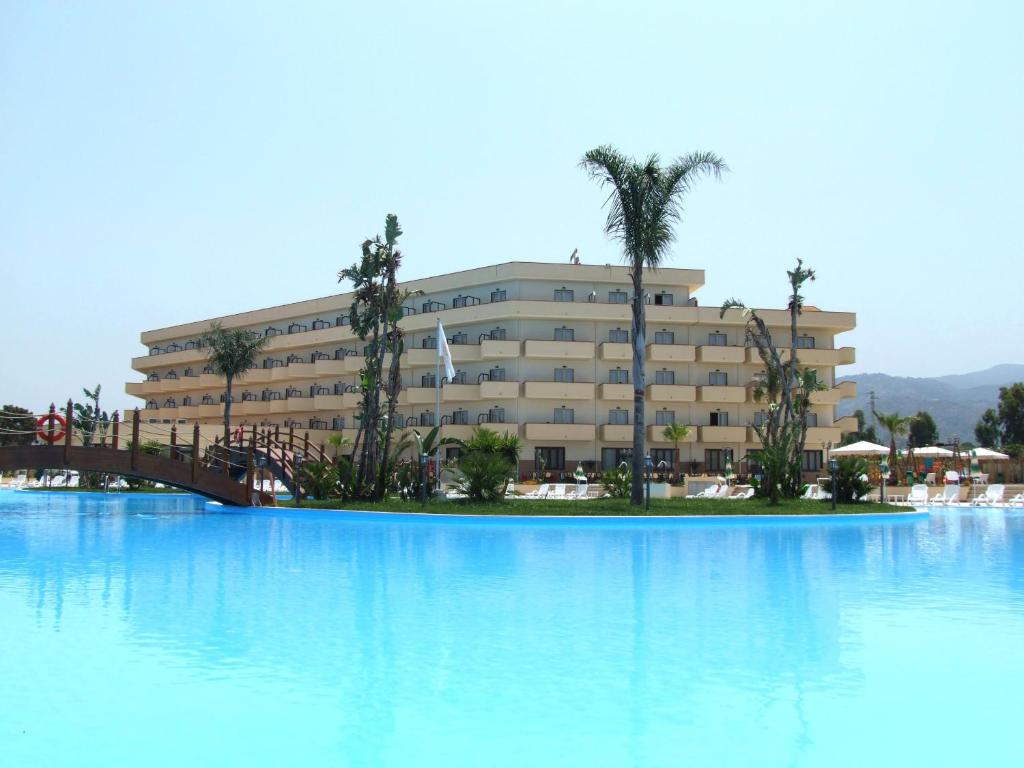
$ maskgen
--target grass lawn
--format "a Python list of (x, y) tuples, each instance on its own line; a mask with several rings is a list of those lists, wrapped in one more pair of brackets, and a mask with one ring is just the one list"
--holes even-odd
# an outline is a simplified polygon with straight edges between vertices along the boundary
[[(774, 507), (766, 500), (754, 499), (739, 501), (692, 499), (652, 500), (649, 513), (641, 507), (632, 507), (626, 499), (596, 499), (581, 501), (559, 500), (524, 500), (484, 503), (455, 500), (432, 500), (424, 507), (418, 502), (395, 499), (379, 502), (329, 500), (325, 501), (305, 500), (301, 506), (305, 508), (393, 512), (417, 512), (476, 515), (577, 515), (600, 516), (631, 515), (641, 516), (738, 515), (816, 515), (832, 513), (831, 504), (826, 502), (797, 500), (785, 501)], [(837, 506), (836, 514), (894, 512), (907, 512), (908, 508), (885, 504), (864, 503)], [(281, 507), (296, 507), (293, 500), (278, 502)]]

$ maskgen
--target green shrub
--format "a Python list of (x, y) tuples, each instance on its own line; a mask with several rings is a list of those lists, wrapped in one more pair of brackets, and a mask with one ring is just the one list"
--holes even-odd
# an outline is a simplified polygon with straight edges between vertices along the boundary
[[(837, 503), (855, 503), (872, 489), (871, 484), (861, 478), (867, 476), (869, 468), (867, 460), (862, 457), (843, 457), (838, 459), (836, 478), (837, 491), (834, 495)], [(822, 486), (827, 492), (832, 493), (830, 478), (822, 482)]]
[(607, 494), (613, 498), (628, 498), (631, 492), (632, 476), (631, 468), (612, 468), (605, 471), (602, 478), (602, 484)]
[(457, 490), (473, 500), (486, 501), (497, 501), (504, 498), (507, 486), (507, 480), (516, 465), (503, 453), (496, 453), (481, 451), (474, 451), (461, 456), (459, 462), (460, 477), (454, 483)]

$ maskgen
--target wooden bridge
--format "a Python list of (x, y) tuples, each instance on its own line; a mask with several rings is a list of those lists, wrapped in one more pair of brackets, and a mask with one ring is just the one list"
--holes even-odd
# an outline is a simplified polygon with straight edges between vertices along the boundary
[[(304, 460), (329, 462), (323, 446), (310, 445), (308, 433), (298, 439), (293, 429), (282, 435), (279, 429), (237, 428), (227, 446), (219, 438), (202, 440), (198, 423), (192, 427), (191, 442), (181, 442), (176, 425), (141, 424), (137, 408), (128, 422), (122, 422), (115, 411), (108, 435), (85, 435), (83, 430), (75, 427), (74, 404), (68, 400), (66, 411), (59, 415), (52, 405), (48, 414), (39, 415), (32, 433), (4, 428), (6, 434), (24, 434), (25, 441), (35, 438), (36, 444), (0, 446), (0, 470), (37, 469), (62, 469), (124, 476), (152, 481), (178, 488), (233, 506), (251, 506), (272, 503), (272, 496), (262, 490), (265, 475), (281, 481), (299, 501), (304, 493), (299, 478), (299, 469)], [(131, 437), (126, 441), (120, 431), (125, 424), (131, 425)]]

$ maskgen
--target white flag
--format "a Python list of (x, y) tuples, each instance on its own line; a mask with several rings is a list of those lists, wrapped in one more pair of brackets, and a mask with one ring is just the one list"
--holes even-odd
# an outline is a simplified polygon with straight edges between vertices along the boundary
[(438, 318), (437, 327), (437, 345), (438, 355), (444, 366), (447, 377), (450, 381), (454, 379), (455, 375), (455, 370), (453, 366), (450, 350), (440, 318)]

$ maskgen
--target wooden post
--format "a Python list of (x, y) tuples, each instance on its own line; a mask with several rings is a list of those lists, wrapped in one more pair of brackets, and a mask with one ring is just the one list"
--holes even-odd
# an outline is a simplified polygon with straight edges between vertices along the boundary
[(196, 483), (199, 461), (200, 439), (200, 428), (198, 423), (196, 423), (193, 430), (192, 451), (191, 474), (191, 482)]
[(255, 446), (257, 438), (257, 428), (254, 422), (251, 431), (251, 439), (250, 444)]
[(73, 404), (70, 398), (67, 403), (66, 412), (66, 427), (64, 448), (63, 457), (64, 465), (69, 467), (70, 461), (70, 450), (73, 434)]
[(177, 428), (175, 423), (171, 428), (170, 439), (170, 458), (173, 460), (177, 460)]
[(294, 426), (289, 426), (288, 439), (288, 448), (294, 453)]
[(52, 446), (54, 442), (55, 408), (54, 402), (50, 404), (48, 415), (48, 419), (47, 436), (46, 440), (47, 444)]
[(275, 425), (274, 430), (274, 442), (280, 442), (280, 427), (279, 425)]
[(310, 455), (309, 436), (308, 430), (304, 435), (304, 452), (305, 460), (312, 460), (312, 456)]
[(325, 449), (325, 445), (322, 440), (319, 447), (320, 455), (320, 461), (326, 463), (327, 463), (327, 459)]
[(112, 420), (112, 448), (116, 451), (119, 447), (119, 431), (120, 419), (119, 412), (115, 410)]
[(132, 440), (130, 462), (130, 466), (133, 470), (137, 468), (137, 461), (140, 449), (140, 416), (138, 408), (133, 410), (132, 427)]

